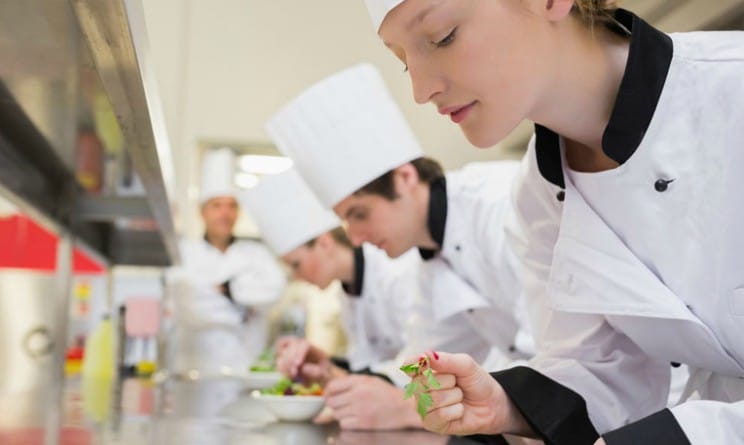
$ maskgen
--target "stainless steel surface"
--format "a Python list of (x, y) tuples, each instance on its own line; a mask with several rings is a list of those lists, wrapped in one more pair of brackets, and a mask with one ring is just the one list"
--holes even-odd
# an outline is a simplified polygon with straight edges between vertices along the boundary
[(71, 295), (71, 284), (73, 264), (73, 252), (74, 240), (71, 233), (63, 232), (59, 234), (56, 256), (57, 260), (55, 282), (55, 288), (52, 295), (54, 299), (49, 306), (52, 308), (55, 320), (51, 330), (53, 337), (58, 340), (58, 344), (53, 350), (53, 366), (51, 370), (51, 384), (45, 388), (50, 394), (53, 402), (48, 409), (47, 423), (45, 430), (45, 445), (55, 445), (60, 443), (60, 431), (62, 424), (61, 411), (52, 407), (62, 406), (63, 396), (65, 352), (66, 347), (64, 341), (67, 337), (69, 310)]
[(169, 195), (173, 177), (171, 158), (162, 112), (157, 94), (157, 84), (152, 74), (145, 23), (140, 0), (71, 0), (78, 22), (91, 51), (105, 89), (114, 108), (128, 146), (128, 152), (147, 191), (147, 197), (161, 233), (169, 257), (176, 263), (179, 257), (169, 202)]
[[(170, 215), (169, 188), (173, 181), (172, 162), (156, 88), (147, 63), (147, 41), (140, 1), (113, 1), (5, 0), (0, 3), (0, 193), (53, 223), (54, 230), (69, 230), (90, 249), (114, 264), (168, 265), (178, 261), (174, 228)], [(106, 206), (85, 201), (89, 196), (78, 183), (75, 173), (79, 155), (79, 135), (93, 133), (102, 141), (106, 164), (99, 167), (109, 173), (125, 170), (114, 166), (116, 159), (124, 163), (126, 150), (146, 191), (147, 212), (143, 216), (142, 207), (116, 202)], [(103, 179), (107, 194), (115, 191), (117, 182), (110, 177)], [(91, 203), (94, 207), (92, 219), (86, 219), (77, 210), (90, 210)], [(141, 250), (135, 250), (129, 240), (140, 241)], [(110, 213), (122, 211), (118, 218)], [(124, 243), (127, 249), (116, 251)]]
[[(474, 444), (467, 439), (452, 439), (418, 430), (367, 432), (340, 431), (336, 424), (316, 425), (309, 422), (277, 423), (260, 402), (250, 397), (249, 392), (241, 380), (232, 378), (216, 378), (197, 381), (181, 381), (171, 380), (156, 386), (145, 380), (129, 379), (113, 384), (97, 381), (95, 386), (78, 379), (68, 381), (66, 413), (66, 427), (84, 428), (92, 434), (92, 443), (100, 445), (118, 444), (133, 445), (314, 445), (342, 444), (367, 445)], [(90, 397), (95, 391), (99, 399)], [(103, 394), (105, 388), (110, 392)]]
[(150, 220), (150, 215), (149, 204), (146, 198), (142, 197), (108, 197), (86, 196), (77, 202), (76, 212), (81, 220), (88, 221), (115, 221), (123, 218), (133, 220)]
[(54, 326), (56, 321), (55, 313), (48, 308), (56, 297), (56, 278), (53, 274), (37, 273), (22, 270), (0, 269), (0, 359), (0, 421), (0, 429), (14, 427), (27, 427), (46, 423), (45, 407), (52, 405), (48, 393), (39, 393), (37, 389), (51, 385), (54, 366), (54, 356), (49, 353), (42, 354), (34, 353), (28, 350), (30, 337), (41, 329), (51, 332), (55, 332)]
[(136, 227), (129, 228), (130, 224), (126, 223), (119, 225), (117, 230), (112, 233), (109, 239), (109, 247), (111, 251), (111, 256), (112, 262), (118, 265), (166, 265), (173, 259), (168, 257), (168, 252), (164, 247), (162, 238), (156, 230), (150, 230), (146, 228), (143, 230)]
[(0, 3), (0, 22), (2, 26), (0, 37), (0, 76), (8, 89), (12, 91), (31, 120), (47, 141), (53, 144), (56, 152), (69, 170), (73, 168), (75, 161), (75, 142), (78, 120), (78, 80), (79, 39), (71, 39), (69, 31), (75, 20), (71, 10), (64, 1), (4, 1)]

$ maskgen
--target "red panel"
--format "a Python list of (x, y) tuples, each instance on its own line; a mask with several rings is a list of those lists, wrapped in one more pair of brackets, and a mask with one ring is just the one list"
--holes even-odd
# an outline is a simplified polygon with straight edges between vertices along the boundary
[[(4, 218), (0, 218), (0, 268), (17, 268), (51, 272), (56, 269), (57, 237), (40, 226), (31, 219), (23, 215), (14, 215)], [(94, 274), (104, 272), (104, 268), (84, 253), (78, 249), (74, 249), (73, 256), (73, 267), (75, 273)]]
[[(7, 445), (44, 445), (44, 428), (28, 428), (26, 429), (0, 430), (0, 444)], [(60, 433), (60, 445), (90, 445), (93, 441), (93, 433), (85, 429), (64, 427)]]
[(73, 252), (73, 267), (75, 274), (100, 274), (105, 272), (104, 268), (79, 249), (75, 248)]

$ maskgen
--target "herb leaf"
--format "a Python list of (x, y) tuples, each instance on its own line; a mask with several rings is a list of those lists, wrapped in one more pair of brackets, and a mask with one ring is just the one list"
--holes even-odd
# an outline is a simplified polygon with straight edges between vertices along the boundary
[(400, 370), (408, 374), (418, 374), (420, 367), (418, 363), (411, 363), (411, 364), (400, 366)]
[(405, 385), (405, 391), (404, 400), (405, 400), (411, 397), (417, 392), (419, 386), (415, 381)]
[(418, 397), (417, 409), (418, 413), (422, 419), (425, 417), (429, 409), (433, 404), (432, 396), (428, 393), (420, 393)]
[(436, 390), (442, 387), (429, 366), (429, 356), (424, 356), (416, 363), (401, 366), (400, 369), (415, 378), (421, 376), (425, 377), (422, 382), (413, 381), (405, 386), (405, 391), (404, 400), (417, 395), (417, 412), (423, 420), (429, 410), (433, 405), (433, 399), (431, 395), (428, 391), (432, 389)]
[(431, 389), (440, 389), (440, 384), (436, 378), (435, 377), (431, 369), (427, 369), (422, 373), (425, 377), (427, 382), (427, 386)]

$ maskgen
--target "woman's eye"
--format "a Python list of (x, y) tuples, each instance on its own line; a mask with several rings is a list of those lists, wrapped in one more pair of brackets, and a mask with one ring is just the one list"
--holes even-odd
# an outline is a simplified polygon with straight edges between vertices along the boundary
[(456, 26), (450, 33), (441, 40), (435, 43), (435, 46), (439, 48), (445, 47), (451, 44), (455, 39), (457, 28)]

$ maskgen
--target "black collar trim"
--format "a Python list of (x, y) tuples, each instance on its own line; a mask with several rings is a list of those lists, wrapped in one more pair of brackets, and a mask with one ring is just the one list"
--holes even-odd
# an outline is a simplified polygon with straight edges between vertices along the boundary
[(436, 249), (431, 249), (419, 248), (420, 256), (425, 260), (432, 259), (441, 248), (443, 246), (447, 216), (447, 199), (446, 178), (443, 176), (432, 181), (430, 185), (430, 195), (427, 222), (428, 229), (432, 238), (439, 247)]
[[(614, 17), (619, 24), (631, 31), (629, 52), (627, 64), (609, 121), (602, 138), (602, 147), (605, 154), (620, 164), (625, 163), (634, 153), (640, 144), (652, 119), (664, 86), (671, 63), (673, 52), (673, 44), (670, 37), (627, 10), (618, 9)], [(561, 188), (565, 188), (559, 145), (559, 136), (551, 130), (536, 124), (535, 129), (537, 159), (539, 170), (545, 179)], [(620, 27), (611, 27), (619, 32)]]
[(364, 265), (365, 267), (364, 255), (362, 247), (358, 247), (353, 249), (354, 263), (354, 279), (353, 283), (342, 283), (342, 287), (347, 295), (356, 297), (360, 297), (363, 289), (364, 273)]

